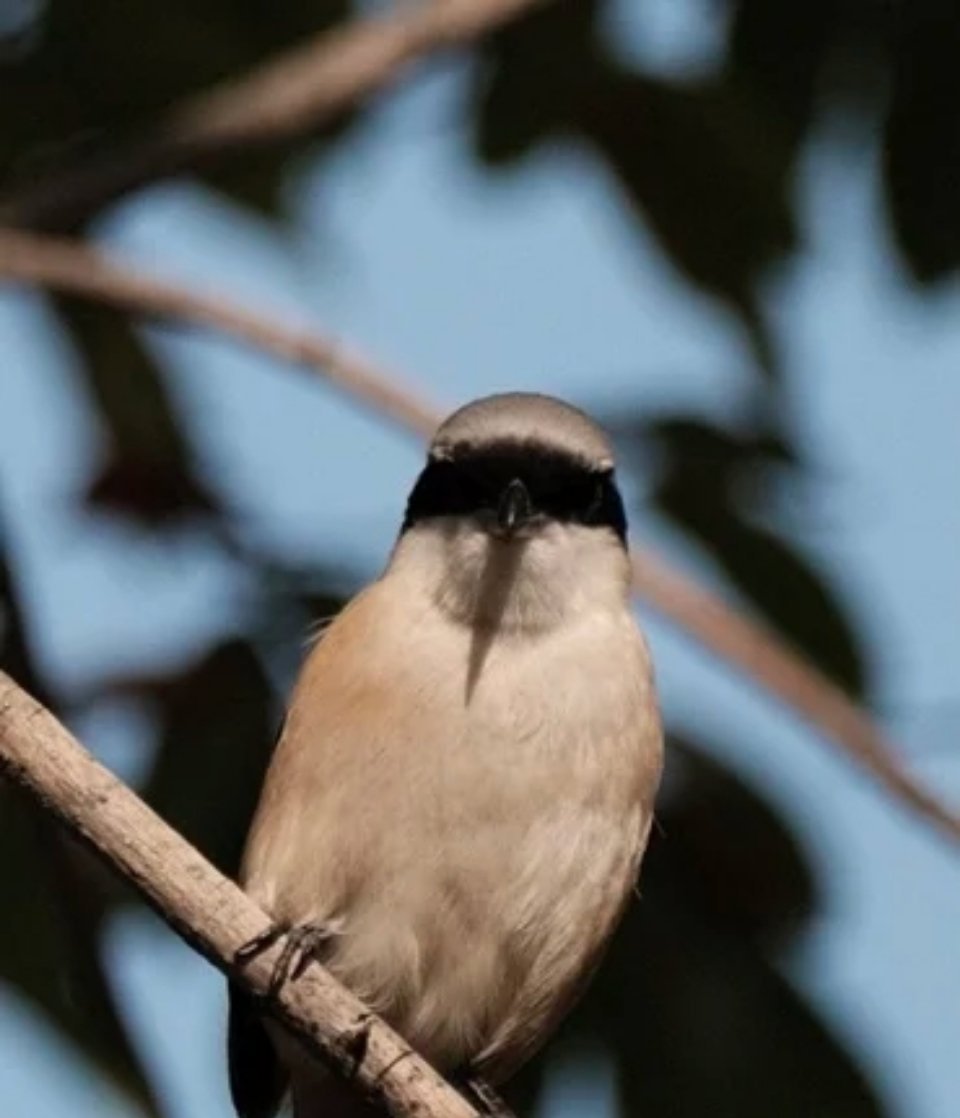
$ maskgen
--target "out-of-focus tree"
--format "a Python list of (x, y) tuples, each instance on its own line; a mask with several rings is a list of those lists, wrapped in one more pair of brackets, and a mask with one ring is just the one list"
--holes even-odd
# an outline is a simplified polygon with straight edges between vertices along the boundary
[[(545, 144), (575, 144), (609, 169), (631, 213), (689, 285), (723, 303), (743, 324), (754, 353), (753, 406), (727, 427), (695, 414), (617, 419), (617, 432), (627, 452), (657, 464), (650, 499), (769, 624), (855, 696), (866, 696), (866, 653), (834, 587), (768, 516), (776, 482), (805, 468), (785, 417), (777, 339), (764, 309), (763, 284), (801, 245), (794, 205), (799, 157), (818, 122), (843, 112), (851, 145), (880, 130), (883, 140), (882, 182), (891, 229), (906, 271), (925, 288), (953, 275), (960, 261), (960, 17), (945, 0), (890, 5), (814, 0), (727, 0), (726, 49), (707, 75), (662, 77), (625, 61), (616, 43), (617, 6), (608, 0), (566, 0), (542, 7), (487, 39), (467, 58), (473, 93), (462, 114), (479, 165), (494, 175), (517, 173)], [(854, 1061), (786, 980), (777, 965), (817, 911), (818, 891), (808, 860), (769, 803), (711, 759), (705, 743), (673, 739), (658, 836), (649, 859), (642, 906), (634, 906), (591, 993), (547, 1054), (515, 1084), (521, 1107), (536, 1097), (547, 1064), (593, 1057), (600, 1045), (613, 1064), (623, 1114), (877, 1118), (883, 1109)], [(117, 312), (59, 297), (48, 303), (101, 434), (102, 462), (77, 498), (82, 515), (133, 522), (164, 546), (171, 537), (221, 549), (246, 569), (255, 602), (202, 656), (193, 655), (160, 678), (107, 678), (82, 697), (60, 694), (30, 653), (34, 640), (18, 590), (14, 523), (0, 533), (0, 604), (3, 665), (67, 717), (122, 695), (148, 716), (153, 738), (141, 791), (220, 867), (233, 868), (280, 711), (274, 681), (289, 677), (290, 657), (313, 617), (329, 615), (354, 583), (332, 554), (301, 570), (267, 540), (250, 549), (237, 514), (202, 467), (203, 417), (182, 413), (158, 352)], [(50, 0), (0, 14), (0, 198), (11, 198), (152, 126), (173, 104), (360, 13), (350, 0), (102, 0), (96, 5)], [(118, 1014), (99, 948), (106, 923), (130, 898), (7, 789), (0, 788), (0, 892), (15, 919), (0, 920), (0, 974), (146, 1113), (165, 1112)], [(281, 201), (289, 174), (365, 132), (361, 109), (315, 131), (207, 165), (198, 173), (210, 188), (282, 228), (292, 223)], [(87, 226), (104, 212), (93, 206), (75, 225)]]

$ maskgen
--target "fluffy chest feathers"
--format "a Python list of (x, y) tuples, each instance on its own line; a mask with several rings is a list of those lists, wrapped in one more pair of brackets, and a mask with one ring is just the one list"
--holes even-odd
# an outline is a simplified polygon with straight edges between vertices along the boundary
[(660, 733), (645, 647), (619, 592), (596, 586), (597, 601), (584, 601), (582, 587), (562, 586), (560, 596), (544, 597), (543, 566), (554, 561), (548, 552), (525, 556), (505, 587), (488, 569), (471, 570), (470, 540), (457, 552), (447, 539), (444, 554), (459, 560), (436, 571), (416, 539), (410, 555), (396, 554), (389, 574), (352, 604), (313, 651), (296, 690), (248, 846), (245, 867), (246, 886), (277, 918), (297, 923), (317, 919), (337, 930), (328, 965), (442, 1068), (474, 1060), (498, 1078), (524, 1059), (568, 1006), (594, 964), (630, 891), (648, 830), (660, 764)]

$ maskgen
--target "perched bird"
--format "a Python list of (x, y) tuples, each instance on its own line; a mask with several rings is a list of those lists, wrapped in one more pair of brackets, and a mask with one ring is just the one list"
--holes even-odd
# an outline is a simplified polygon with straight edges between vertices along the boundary
[[(512, 393), (478, 399), (440, 425), (408, 502), (401, 530), (384, 574), (356, 597), (325, 631), (301, 670), (246, 846), (241, 884), (262, 907), (443, 1073), (499, 1084), (535, 1052), (583, 990), (630, 897), (649, 832), (662, 760), (662, 734), (646, 644), (631, 614), (625, 516), (609, 441), (585, 414), (550, 396)], [(367, 1113), (361, 1100), (307, 1059), (233, 990), (230, 1026), (231, 1089), (241, 1118), (267, 1118), (289, 1085), (296, 1118), (342, 1118)]]

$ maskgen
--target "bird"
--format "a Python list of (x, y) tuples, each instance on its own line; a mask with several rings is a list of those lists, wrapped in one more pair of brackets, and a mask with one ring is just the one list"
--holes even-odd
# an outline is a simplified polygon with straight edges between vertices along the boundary
[[(267, 773), (243, 854), (240, 884), (300, 950), (315, 957), (452, 1081), (482, 1089), (502, 1084), (541, 1047), (586, 987), (634, 891), (651, 826), (663, 757), (663, 736), (649, 648), (631, 610), (626, 518), (609, 439), (586, 413), (550, 395), (510, 391), (469, 402), (439, 425), (407, 502), (399, 534), (382, 575), (353, 598), (323, 632), (304, 660)], [(240, 1118), (270, 1118), (289, 1091), (295, 1118), (362, 1118), (371, 1105), (308, 1058), (234, 986), (230, 992), (228, 1047), (230, 1089)]]

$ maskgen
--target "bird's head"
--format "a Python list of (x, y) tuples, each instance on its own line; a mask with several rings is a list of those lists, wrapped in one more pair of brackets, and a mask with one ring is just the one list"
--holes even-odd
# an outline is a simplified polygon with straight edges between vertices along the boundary
[(626, 517), (616, 481), (612, 449), (602, 430), (583, 412), (552, 397), (529, 393), (507, 393), (479, 399), (458, 410), (440, 426), (430, 446), (427, 462), (412, 489), (392, 567), (417, 561), (425, 578), (434, 581), (437, 600), (450, 612), (467, 620), (483, 622), (490, 606), (501, 624), (538, 628), (589, 604), (624, 603), (629, 572), (626, 548)]

